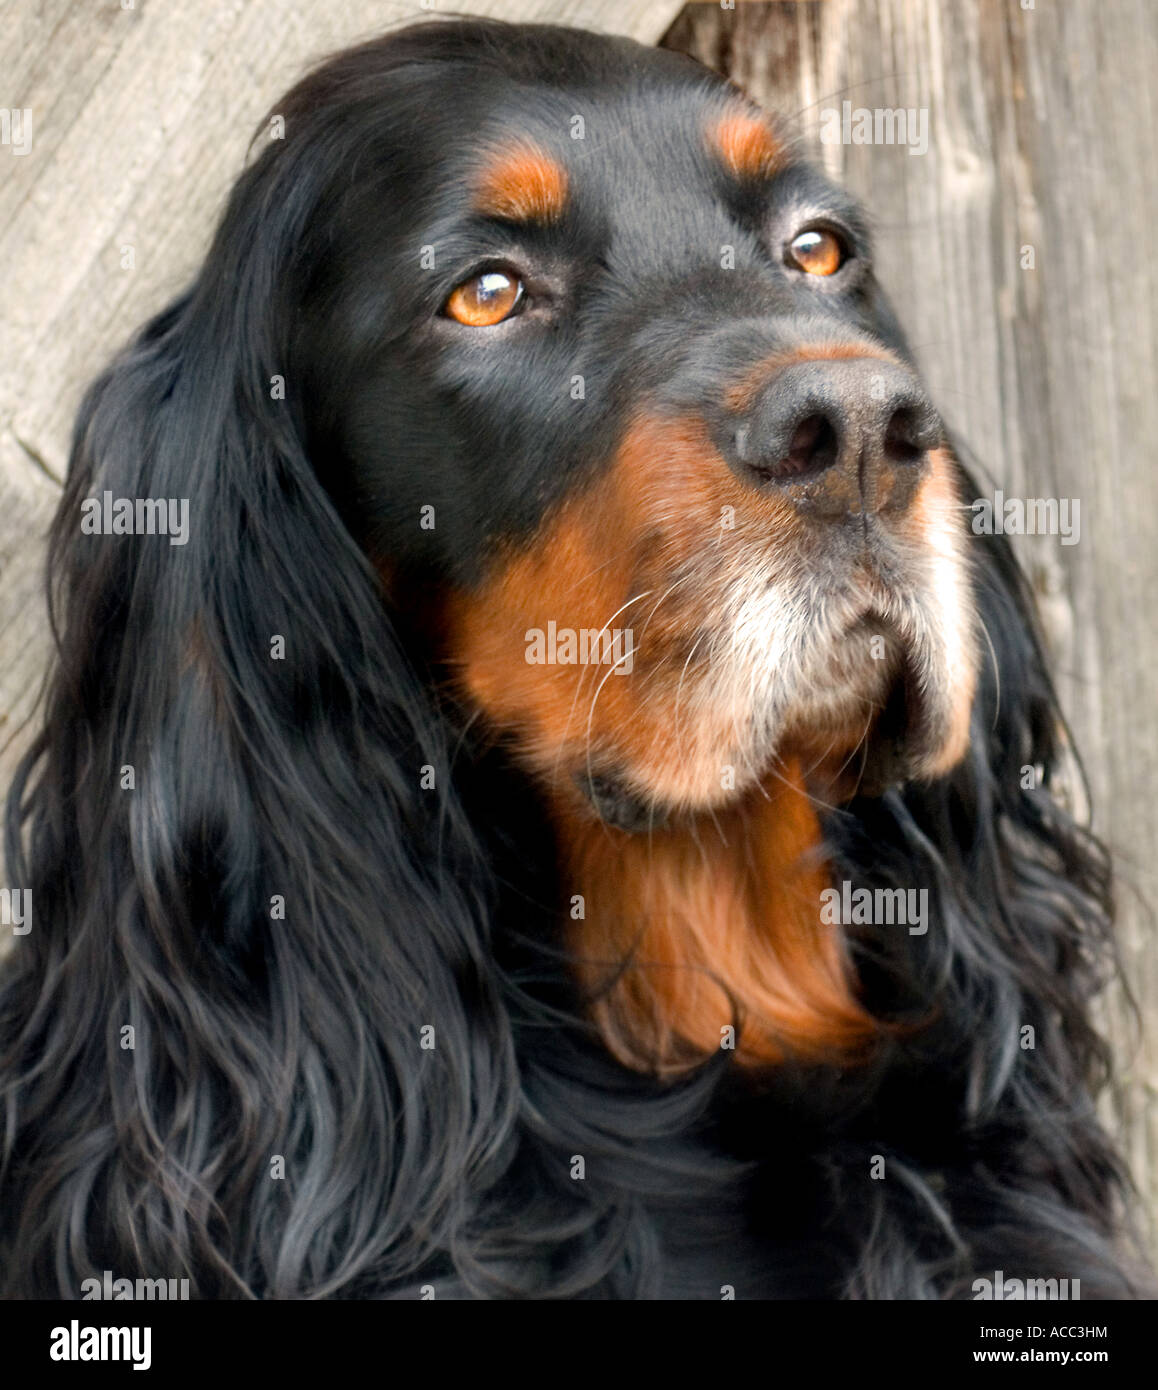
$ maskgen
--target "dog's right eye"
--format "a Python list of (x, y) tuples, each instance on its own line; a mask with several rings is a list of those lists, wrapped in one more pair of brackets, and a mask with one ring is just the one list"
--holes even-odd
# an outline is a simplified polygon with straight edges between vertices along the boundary
[(842, 267), (848, 258), (847, 249), (841, 239), (832, 231), (821, 228), (803, 231), (794, 238), (788, 247), (787, 256), (789, 263), (808, 275), (824, 277), (832, 275)]
[(508, 271), (495, 269), (482, 272), (463, 282), (449, 296), (443, 308), (443, 314), (462, 324), (472, 327), (487, 327), (497, 325), (519, 311), (524, 299), (524, 284), (517, 276)]

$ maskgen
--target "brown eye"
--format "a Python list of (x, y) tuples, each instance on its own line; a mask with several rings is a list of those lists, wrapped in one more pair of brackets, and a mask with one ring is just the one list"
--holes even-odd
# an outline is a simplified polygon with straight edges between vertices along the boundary
[(490, 270), (478, 274), (457, 287), (450, 295), (444, 307), (444, 313), (458, 322), (471, 327), (482, 327), (496, 325), (511, 316), (523, 299), (524, 287), (522, 281), (506, 271)]
[(840, 269), (846, 258), (845, 248), (840, 239), (832, 232), (825, 230), (809, 230), (801, 233), (794, 238), (788, 249), (789, 260), (807, 274), (819, 276), (830, 276)]

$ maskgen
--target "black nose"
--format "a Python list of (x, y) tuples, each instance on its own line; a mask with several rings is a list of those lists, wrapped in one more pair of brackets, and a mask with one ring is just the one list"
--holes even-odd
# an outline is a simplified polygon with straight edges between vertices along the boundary
[(782, 489), (804, 510), (832, 516), (896, 510), (907, 505), (924, 470), (927, 453), (942, 441), (942, 423), (916, 377), (907, 368), (874, 356), (833, 360), (812, 360), (787, 366), (772, 375), (742, 419), (734, 423), (727, 453), (734, 472), (753, 487)]

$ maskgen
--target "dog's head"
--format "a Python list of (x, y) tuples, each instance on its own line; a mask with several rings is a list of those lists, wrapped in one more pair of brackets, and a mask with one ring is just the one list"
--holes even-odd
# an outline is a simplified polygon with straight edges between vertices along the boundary
[(516, 32), (501, 46), (479, 46), (470, 30), (432, 26), (388, 49), (390, 73), (352, 64), (300, 89), (287, 112), (286, 148), (264, 157), (291, 165), (316, 144), (330, 174), (301, 232), (303, 318), (294, 326), (289, 371), (308, 399), (315, 459), (402, 607), (433, 578), (453, 591), (430, 617), (467, 699), (513, 739), (523, 759), (563, 797), (586, 797), (622, 823), (721, 804), (794, 755), (831, 789), (941, 773), (964, 753), (977, 664), (956, 472), (941, 427), (874, 278), (866, 220), (852, 201), (802, 160), (770, 120), (729, 85), (684, 59), (621, 41), (546, 29)]

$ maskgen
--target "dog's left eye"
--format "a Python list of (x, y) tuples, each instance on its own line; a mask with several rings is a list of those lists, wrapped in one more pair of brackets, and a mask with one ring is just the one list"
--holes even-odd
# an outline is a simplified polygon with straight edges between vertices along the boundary
[(815, 229), (799, 233), (790, 243), (787, 254), (789, 262), (807, 274), (818, 276), (830, 276), (840, 269), (847, 258), (846, 246), (835, 233), (825, 229)]
[(524, 300), (524, 284), (516, 275), (503, 270), (486, 270), (461, 283), (449, 296), (443, 310), (444, 314), (462, 324), (473, 327), (484, 327), (497, 325), (518, 312)]

